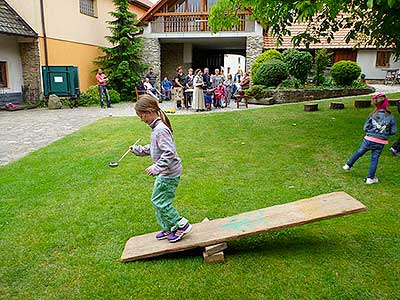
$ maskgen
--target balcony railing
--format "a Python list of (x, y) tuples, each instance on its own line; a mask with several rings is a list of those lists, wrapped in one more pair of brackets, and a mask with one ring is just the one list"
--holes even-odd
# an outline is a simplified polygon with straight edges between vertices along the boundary
[[(208, 13), (196, 12), (198, 13), (193, 12), (191, 13), (159, 13), (155, 15), (155, 21), (151, 22), (152, 26), (152, 33), (168, 33), (191, 32), (211, 32), (211, 29), (208, 24)], [(247, 14), (239, 15), (240, 20), (240, 24), (228, 31), (251, 32), (255, 31), (255, 22), (250, 20)]]

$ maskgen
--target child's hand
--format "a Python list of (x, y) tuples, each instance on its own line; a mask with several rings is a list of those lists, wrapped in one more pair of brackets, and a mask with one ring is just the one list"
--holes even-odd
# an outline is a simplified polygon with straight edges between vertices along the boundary
[(149, 166), (148, 169), (147, 167), (145, 171), (148, 176), (153, 176), (152, 170), (152, 166)]
[(135, 149), (137, 146), (137, 145), (133, 145), (129, 147), (130, 151), (135, 154), (138, 152), (134, 150), (137, 150)]

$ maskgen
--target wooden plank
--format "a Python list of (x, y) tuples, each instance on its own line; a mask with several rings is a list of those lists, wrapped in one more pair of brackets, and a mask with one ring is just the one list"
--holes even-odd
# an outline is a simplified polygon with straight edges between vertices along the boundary
[(191, 232), (180, 241), (176, 243), (170, 243), (166, 240), (158, 241), (155, 238), (155, 233), (146, 234), (130, 238), (127, 242), (121, 257), (121, 262), (126, 262), (163, 255), (164, 254), (182, 251), (199, 247), (204, 247), (233, 240), (240, 238), (259, 234), (263, 232), (274, 231), (336, 217), (363, 211), (368, 208), (345, 192), (335, 192), (306, 199), (256, 210), (229, 217), (217, 219), (202, 223), (194, 224)]
[[(203, 255), (204, 257), (205, 255), (210, 256), (216, 254), (228, 248), (228, 244), (226, 243), (219, 243), (221, 244), (212, 245), (204, 248)], [(202, 223), (211, 221), (206, 217), (205, 217), (203, 221), (201, 221)], [(223, 255), (222, 258), (223, 260)]]

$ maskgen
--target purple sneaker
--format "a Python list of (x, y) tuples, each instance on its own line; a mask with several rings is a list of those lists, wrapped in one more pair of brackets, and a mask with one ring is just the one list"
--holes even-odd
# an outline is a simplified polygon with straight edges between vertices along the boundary
[(157, 240), (162, 240), (168, 238), (168, 237), (171, 233), (171, 232), (167, 230), (163, 230), (157, 234), (156, 237)]
[(393, 155), (400, 157), (400, 151), (398, 151), (392, 147), (389, 149)]
[(187, 224), (177, 230), (170, 233), (168, 237), (168, 241), (172, 243), (176, 242), (182, 239), (183, 236), (191, 231), (192, 227), (192, 225), (188, 223)]

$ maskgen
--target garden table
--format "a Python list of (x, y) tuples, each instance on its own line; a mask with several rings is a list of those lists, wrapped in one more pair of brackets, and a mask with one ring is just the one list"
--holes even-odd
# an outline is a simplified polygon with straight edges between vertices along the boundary
[(399, 69), (386, 69), (386, 74), (384, 82), (385, 86), (386, 85), (390, 84), (393, 85), (396, 83), (399, 83), (400, 85), (400, 74)]

